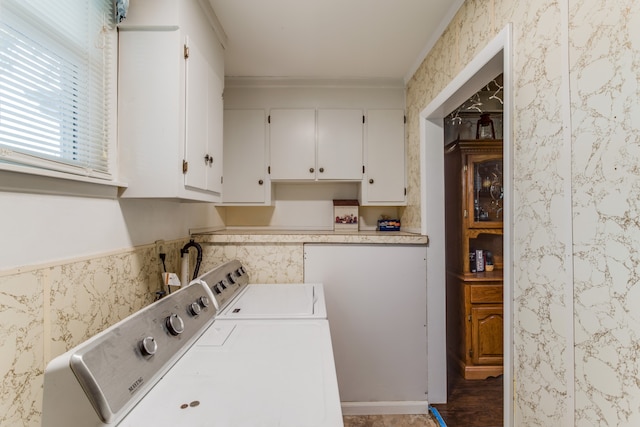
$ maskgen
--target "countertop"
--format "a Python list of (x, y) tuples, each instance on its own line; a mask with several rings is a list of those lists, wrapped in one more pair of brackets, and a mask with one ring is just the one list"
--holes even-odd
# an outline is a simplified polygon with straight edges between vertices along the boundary
[(243, 230), (227, 229), (216, 231), (194, 233), (192, 237), (199, 243), (323, 243), (379, 244), (409, 244), (424, 245), (428, 243), (428, 236), (408, 232), (382, 231), (362, 231), (354, 232), (315, 230)]

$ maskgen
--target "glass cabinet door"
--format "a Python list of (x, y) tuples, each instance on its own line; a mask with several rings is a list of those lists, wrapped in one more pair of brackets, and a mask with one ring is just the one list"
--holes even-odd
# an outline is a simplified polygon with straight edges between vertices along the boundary
[(470, 228), (501, 228), (503, 224), (503, 204), (504, 200), (503, 185), (503, 162), (502, 155), (469, 155), (467, 165), (467, 187), (468, 191), (467, 198), (467, 213), (468, 223)]

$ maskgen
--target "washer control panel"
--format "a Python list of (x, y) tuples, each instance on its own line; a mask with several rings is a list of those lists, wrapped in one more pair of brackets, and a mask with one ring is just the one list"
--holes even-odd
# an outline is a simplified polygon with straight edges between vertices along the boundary
[(220, 265), (195, 279), (192, 283), (198, 283), (205, 284), (210, 291), (217, 310), (222, 310), (249, 282), (249, 276), (246, 270), (239, 260), (233, 260)]
[(75, 376), (89, 398), (100, 418), (107, 423), (115, 419), (119, 413), (132, 405), (145, 394), (184, 353), (206, 329), (215, 318), (216, 308), (210, 302), (210, 290), (202, 284), (196, 284), (178, 290), (137, 312), (99, 334), (67, 353), (69, 358), (69, 365)]

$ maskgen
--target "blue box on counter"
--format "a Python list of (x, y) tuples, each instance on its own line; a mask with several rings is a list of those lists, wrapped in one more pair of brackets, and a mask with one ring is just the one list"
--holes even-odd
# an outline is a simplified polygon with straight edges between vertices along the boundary
[(387, 220), (378, 220), (378, 230), (381, 231), (400, 231), (401, 224), (399, 219), (389, 219)]

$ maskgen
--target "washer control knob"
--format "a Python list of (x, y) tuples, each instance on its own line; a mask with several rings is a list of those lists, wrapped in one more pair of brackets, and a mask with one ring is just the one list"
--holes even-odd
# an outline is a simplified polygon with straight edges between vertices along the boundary
[(243, 274), (247, 273), (246, 272), (246, 270), (243, 265), (242, 267), (241, 265), (240, 270), (242, 273)]
[(231, 273), (228, 273), (226, 277), (227, 277), (227, 279), (230, 284), (234, 284), (235, 283), (235, 279), (233, 278)]
[(153, 337), (152, 336), (148, 336), (143, 339), (139, 342), (139, 347), (144, 356), (152, 356), (156, 353), (157, 349), (157, 343)]
[(192, 302), (189, 307), (189, 311), (191, 315), (195, 316), (199, 315), (201, 311), (201, 307), (199, 303), (197, 302)]
[(200, 296), (197, 301), (199, 305), (203, 308), (205, 308), (209, 306), (210, 304), (209, 298), (206, 296)]
[(220, 291), (218, 284), (216, 284), (212, 286), (212, 290), (216, 293), (214, 294), (219, 294), (221, 293), (221, 289)]
[(241, 277), (243, 274), (242, 270), (239, 268), (238, 268), (235, 273), (237, 277)]
[(180, 316), (174, 313), (167, 317), (165, 322), (167, 327), (169, 331), (172, 335), (177, 335), (181, 334), (184, 330), (184, 323)]

